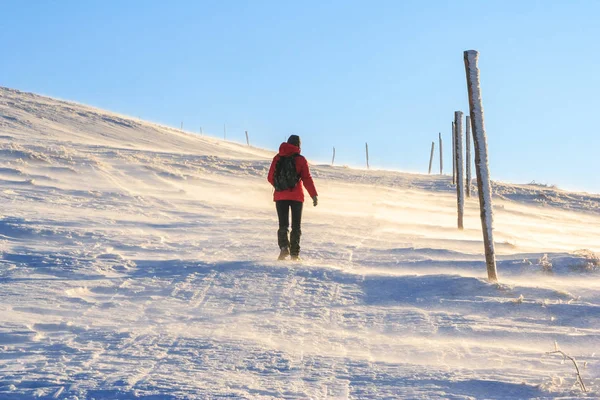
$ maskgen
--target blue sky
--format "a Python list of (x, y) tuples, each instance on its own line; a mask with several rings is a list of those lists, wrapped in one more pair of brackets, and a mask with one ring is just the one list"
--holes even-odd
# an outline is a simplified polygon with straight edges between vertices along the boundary
[(248, 130), (254, 145), (275, 149), (290, 132), (303, 136), (303, 153), (313, 162), (330, 162), (332, 146), (337, 149), (336, 164), (364, 165), (364, 143), (368, 140), (372, 166), (426, 173), (431, 143), (440, 131), (445, 139), (444, 154), (450, 155), (451, 123), (455, 109), (469, 113), (462, 51), (469, 49), (479, 50), (483, 97), (492, 179), (522, 183), (536, 181), (570, 189), (600, 192), (598, 172), (600, 89), (600, 23), (600, 1), (349, 1), (120, 1), (37, 1), (7, 1), (2, 3), (0, 85), (66, 99), (177, 127), (183, 121), (184, 129), (222, 137), (225, 123), (230, 140), (244, 141), (244, 130)]

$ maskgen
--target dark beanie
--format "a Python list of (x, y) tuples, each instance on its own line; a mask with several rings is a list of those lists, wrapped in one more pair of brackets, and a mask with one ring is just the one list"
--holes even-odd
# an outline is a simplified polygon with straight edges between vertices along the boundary
[(292, 135), (288, 138), (287, 143), (290, 144), (291, 144), (300, 148), (301, 141), (299, 136), (297, 135)]

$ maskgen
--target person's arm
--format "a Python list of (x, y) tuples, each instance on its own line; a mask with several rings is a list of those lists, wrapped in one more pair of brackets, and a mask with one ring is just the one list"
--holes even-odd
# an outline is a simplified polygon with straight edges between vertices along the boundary
[(313, 181), (309, 168), (308, 163), (304, 157), (301, 157), (302, 163), (300, 172), (301, 178), (309, 194), (314, 201), (318, 194)]
[(267, 179), (269, 183), (273, 186), (274, 186), (274, 176), (275, 168), (277, 161), (278, 156), (275, 156), (271, 164)]

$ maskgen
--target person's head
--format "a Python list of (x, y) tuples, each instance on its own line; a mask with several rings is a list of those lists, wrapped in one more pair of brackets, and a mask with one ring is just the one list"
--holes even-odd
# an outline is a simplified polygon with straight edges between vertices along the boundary
[(299, 149), (301, 146), (301, 141), (299, 136), (297, 135), (290, 135), (287, 141), (288, 144), (291, 144), (298, 147)]

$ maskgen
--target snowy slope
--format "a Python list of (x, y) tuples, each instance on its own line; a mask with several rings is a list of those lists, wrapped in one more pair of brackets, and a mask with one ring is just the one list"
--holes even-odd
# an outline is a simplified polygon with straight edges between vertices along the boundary
[[(496, 233), (500, 286), (486, 282), (477, 200), (466, 201), (465, 231), (456, 230), (456, 195), (449, 178), (312, 165), (321, 203), (304, 211), (302, 263), (276, 262), (276, 217), (266, 176), (272, 152), (191, 134), (80, 105), (0, 88), (0, 251), (0, 398), (118, 399), (141, 398), (345, 399), (388, 398), (435, 399), (499, 398), (600, 398), (600, 240), (600, 196), (531, 185), (494, 184)], [(577, 359), (588, 393), (584, 395), (576, 382), (574, 366), (555, 355), (545, 355), (557, 346)]]

